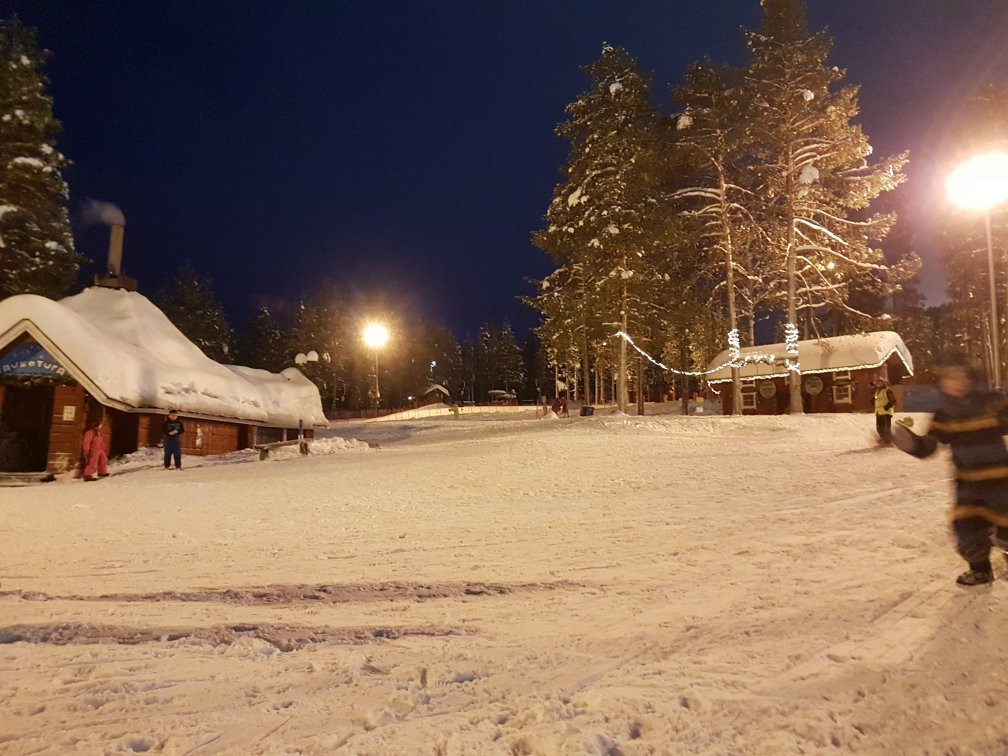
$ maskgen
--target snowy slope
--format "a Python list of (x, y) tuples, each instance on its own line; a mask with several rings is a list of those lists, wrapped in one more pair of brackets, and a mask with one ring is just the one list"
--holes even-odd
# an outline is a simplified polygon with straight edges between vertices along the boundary
[(1008, 742), (1008, 646), (1003, 642), (1008, 581), (973, 590), (953, 585), (961, 566), (948, 537), (945, 515), (950, 498), (948, 459), (914, 460), (892, 449), (873, 449), (871, 415), (780, 417), (605, 416), (536, 421), (530, 411), (509, 416), (341, 425), (336, 435), (380, 434), (381, 449), (276, 462), (215, 464), (180, 473), (132, 468), (100, 483), (65, 482), (0, 492), (0, 641), (0, 751), (66, 753), (159, 751), (164, 753), (581, 754), (1003, 753)]

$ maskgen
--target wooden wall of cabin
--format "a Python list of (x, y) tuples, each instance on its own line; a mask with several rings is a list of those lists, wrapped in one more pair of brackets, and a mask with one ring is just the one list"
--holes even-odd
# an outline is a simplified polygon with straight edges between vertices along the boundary
[[(870, 385), (875, 379), (885, 374), (885, 369), (873, 368), (850, 371), (850, 377), (838, 377), (832, 373), (807, 374), (802, 376), (802, 390), (803, 406), (806, 413), (840, 413), (867, 412), (873, 410), (873, 394)], [(789, 395), (785, 377), (773, 378), (776, 390), (772, 397), (764, 397), (759, 392), (760, 380), (750, 384), (743, 384), (743, 392), (755, 396), (755, 408), (745, 407), (742, 413), (746, 415), (769, 414), (787, 414)], [(717, 384), (725, 416), (732, 413), (732, 394), (730, 382)], [(814, 377), (822, 381), (822, 390), (816, 396), (805, 391), (806, 381)], [(841, 390), (839, 398), (833, 389), (850, 385), (849, 402), (842, 401), (847, 392)], [(904, 376), (890, 366), (889, 380), (896, 382)]]
[[(54, 395), (47, 462), (47, 471), (51, 473), (61, 473), (77, 468), (82, 454), (81, 445), (87, 419), (88, 403), (88, 396), (82, 385), (74, 384), (57, 384), (54, 388)], [(107, 452), (109, 439), (107, 427), (102, 430), (105, 437)]]
[[(199, 456), (229, 453), (249, 446), (249, 426), (241, 423), (191, 418), (180, 414), (179, 418), (185, 429), (181, 442), (183, 455), (195, 455)], [(140, 414), (137, 423), (137, 438), (140, 447), (152, 447), (160, 445), (163, 438), (163, 426), (168, 416), (160, 414)]]

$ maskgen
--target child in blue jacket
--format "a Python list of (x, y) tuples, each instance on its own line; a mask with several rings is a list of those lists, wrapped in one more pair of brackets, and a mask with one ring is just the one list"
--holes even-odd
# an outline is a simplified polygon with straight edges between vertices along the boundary
[(172, 458), (174, 458), (175, 467), (178, 471), (182, 469), (181, 460), (181, 436), (185, 431), (183, 424), (178, 418), (177, 411), (173, 409), (169, 411), (168, 418), (164, 425), (164, 467), (166, 470), (170, 469)]

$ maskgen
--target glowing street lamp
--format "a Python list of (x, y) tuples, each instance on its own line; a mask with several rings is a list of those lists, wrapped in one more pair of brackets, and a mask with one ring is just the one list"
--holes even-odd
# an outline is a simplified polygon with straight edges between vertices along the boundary
[(990, 214), (991, 208), (1008, 199), (1008, 153), (995, 152), (976, 156), (959, 166), (948, 178), (947, 190), (950, 200), (961, 208), (984, 210), (988, 259), (991, 313), (992, 366), (993, 388), (1000, 389), (999, 329), (998, 325)]
[(388, 330), (385, 326), (378, 323), (370, 323), (364, 329), (362, 334), (364, 343), (374, 351), (374, 385), (373, 389), (376, 412), (376, 418), (380, 405), (380, 393), (378, 381), (378, 351), (387, 343), (389, 336)]

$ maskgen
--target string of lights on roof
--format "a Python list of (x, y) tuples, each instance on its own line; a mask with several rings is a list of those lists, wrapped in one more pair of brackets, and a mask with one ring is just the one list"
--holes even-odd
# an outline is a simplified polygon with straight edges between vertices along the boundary
[[(692, 377), (705, 377), (726, 369), (761, 363), (773, 366), (781, 364), (781, 359), (775, 354), (753, 353), (742, 355), (738, 330), (733, 328), (727, 335), (729, 360), (711, 369), (704, 371), (682, 371), (665, 365), (640, 348), (629, 335), (620, 330), (614, 336), (622, 338), (648, 361), (662, 369), (675, 374)], [(787, 376), (791, 371), (800, 375), (835, 372), (836, 368), (831, 367), (805, 370), (801, 370), (799, 361), (798, 330), (794, 324), (788, 323), (785, 327), (785, 356), (783, 360), (784, 372), (775, 372), (767, 375), (753, 376), (759, 379), (769, 379)], [(883, 356), (877, 362), (846, 366), (847, 370), (875, 369), (886, 363), (893, 354), (897, 354), (903, 359), (897, 347), (893, 347)], [(707, 382), (711, 384), (730, 381), (731, 377)], [(902, 359), (908, 370), (913, 375), (912, 368)]]

